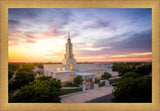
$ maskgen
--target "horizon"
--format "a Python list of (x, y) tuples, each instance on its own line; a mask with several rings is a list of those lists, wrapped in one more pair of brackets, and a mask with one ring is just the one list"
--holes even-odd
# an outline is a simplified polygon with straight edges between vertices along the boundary
[(39, 8), (35, 9), (31, 8), (23, 8), (19, 9), (15, 8), (9, 8), (8, 27), (8, 39), (9, 37), (8, 46), (8, 62), (42, 62), (40, 63), (49, 62), (61, 62), (64, 57), (65, 51), (65, 45), (67, 37), (67, 33), (70, 32), (71, 34), (71, 41), (73, 45), (73, 52), (75, 59), (79, 62), (152, 62), (152, 8), (146, 8), (140, 9), (136, 8), (124, 9), (126, 8), (119, 9), (105, 8), (98, 9), (94, 8), (90, 9), (80, 9), (75, 8), (71, 9), (59, 9), (55, 8), (51, 9), (43, 8)]

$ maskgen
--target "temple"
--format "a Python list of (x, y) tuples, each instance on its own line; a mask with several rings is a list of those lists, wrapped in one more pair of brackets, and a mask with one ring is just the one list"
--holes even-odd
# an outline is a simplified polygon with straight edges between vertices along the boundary
[(100, 79), (102, 74), (106, 71), (107, 72), (111, 74), (113, 74), (112, 69), (112, 63), (97, 63), (81, 64), (77, 64), (75, 57), (74, 59), (73, 48), (73, 43), (72, 45), (71, 40), (70, 33), (68, 33), (68, 36), (66, 46), (66, 53), (64, 55), (64, 59), (62, 60), (62, 64), (44, 64), (44, 73), (46, 76), (50, 76), (54, 78), (60, 79), (62, 83), (69, 82), (73, 82), (73, 79), (78, 75), (82, 76), (84, 80), (84, 82), (92, 81), (93, 83), (95, 82), (95, 78), (99, 78)]

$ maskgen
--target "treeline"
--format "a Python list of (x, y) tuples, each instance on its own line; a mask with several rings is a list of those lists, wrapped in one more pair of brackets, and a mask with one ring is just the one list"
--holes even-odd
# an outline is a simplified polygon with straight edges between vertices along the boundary
[(150, 74), (152, 70), (152, 64), (150, 63), (146, 63), (134, 62), (130, 62), (128, 63), (113, 63), (112, 69), (113, 71), (117, 71), (119, 74), (119, 76), (121, 76), (126, 73), (129, 72), (135, 72), (139, 74), (141, 75), (139, 76), (142, 76)]
[(36, 66), (40, 68), (43, 68), (44, 63), (36, 63), (38, 62), (32, 63), (25, 63), (21, 62), (17, 63), (18, 62), (13, 63), (15, 62), (12, 62), (8, 63), (8, 66), (9, 70), (17, 70), (17, 68), (19, 68), (27, 66), (34, 68), (32, 67)]

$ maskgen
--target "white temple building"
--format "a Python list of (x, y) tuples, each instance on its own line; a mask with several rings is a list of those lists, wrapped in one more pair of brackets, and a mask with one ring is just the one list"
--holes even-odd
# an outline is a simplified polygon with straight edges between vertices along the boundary
[(69, 82), (73, 82), (73, 79), (78, 75), (82, 76), (84, 80), (89, 80), (89, 79), (93, 81), (94, 83), (95, 79), (96, 78), (100, 78), (101, 76), (105, 71), (111, 74), (113, 73), (112, 70), (112, 63), (99, 63), (81, 64), (77, 64), (75, 57), (74, 59), (74, 54), (72, 53), (73, 49), (73, 44), (71, 42), (70, 33), (68, 33), (68, 37), (66, 45), (66, 54), (64, 54), (64, 59), (62, 60), (62, 64), (44, 64), (44, 73), (46, 76), (50, 76), (54, 78), (60, 79), (62, 83)]

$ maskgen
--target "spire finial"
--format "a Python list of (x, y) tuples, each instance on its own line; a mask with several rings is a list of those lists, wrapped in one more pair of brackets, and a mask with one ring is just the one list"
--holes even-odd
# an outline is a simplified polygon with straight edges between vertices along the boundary
[(70, 39), (70, 32), (68, 32), (68, 39)]

